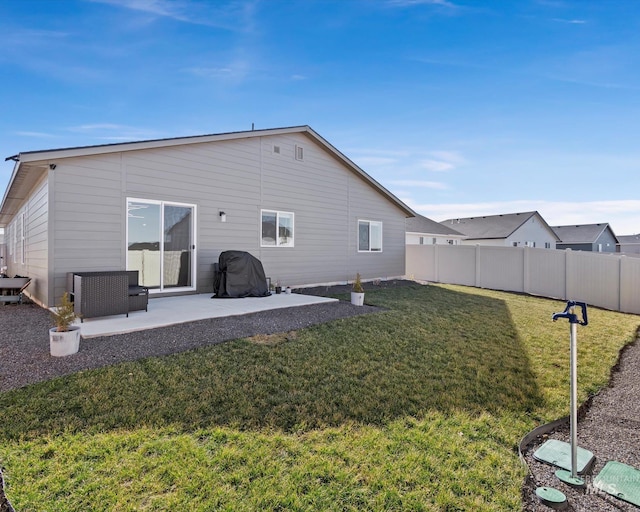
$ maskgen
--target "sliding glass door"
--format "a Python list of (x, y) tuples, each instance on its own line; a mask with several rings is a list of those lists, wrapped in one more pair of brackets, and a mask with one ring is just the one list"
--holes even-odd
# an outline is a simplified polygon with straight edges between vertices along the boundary
[(195, 205), (158, 201), (127, 199), (127, 270), (139, 270), (139, 282), (153, 290), (164, 291), (195, 288), (194, 264), (195, 260)]

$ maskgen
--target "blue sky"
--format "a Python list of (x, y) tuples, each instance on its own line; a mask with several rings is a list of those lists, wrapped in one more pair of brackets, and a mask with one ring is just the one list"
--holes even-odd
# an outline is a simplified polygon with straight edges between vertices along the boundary
[(239, 1), (167, 0), (0, 0), (0, 191), (5, 189), (14, 166), (4, 158), (23, 151), (244, 130), (308, 124), (416, 211), (438, 221), (448, 218), (538, 210), (550, 225), (609, 222), (617, 235), (640, 233), (640, 2), (636, 0), (343, 0), (313, 1), (243, 0)]

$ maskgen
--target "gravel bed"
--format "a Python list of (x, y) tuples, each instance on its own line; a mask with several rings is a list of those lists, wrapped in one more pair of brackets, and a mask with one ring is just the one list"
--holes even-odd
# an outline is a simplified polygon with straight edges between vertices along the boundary
[[(575, 489), (563, 483), (555, 477), (556, 468), (533, 459), (533, 453), (546, 439), (556, 439), (570, 443), (570, 432), (569, 425), (565, 425), (541, 439), (530, 444), (524, 454), (530, 474), (523, 487), (523, 497), (524, 509), (528, 512), (539, 512), (552, 510), (539, 501), (535, 493), (536, 488), (542, 486), (552, 487), (561, 491), (567, 496), (568, 507), (564, 509), (579, 512), (589, 512), (640, 511), (638, 507), (600, 491), (592, 486), (593, 480), (608, 461), (618, 461), (640, 470), (640, 342), (637, 341), (624, 349), (617, 365), (613, 372), (610, 384), (590, 401), (579, 416), (577, 433), (579, 446), (594, 453), (595, 461), (592, 470), (582, 477), (586, 485), (584, 489)], [(640, 487), (640, 481), (636, 484)]]

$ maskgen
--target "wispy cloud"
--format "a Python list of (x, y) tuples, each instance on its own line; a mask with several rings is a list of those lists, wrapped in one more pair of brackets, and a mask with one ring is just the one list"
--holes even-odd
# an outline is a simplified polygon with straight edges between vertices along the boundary
[(560, 23), (571, 24), (579, 25), (584, 24), (588, 23), (587, 22), (586, 20), (578, 19), (569, 19), (553, 18), (552, 21)]
[(380, 156), (368, 156), (363, 157), (359, 157), (354, 160), (360, 166), (364, 168), (371, 167), (387, 166), (395, 164), (397, 161), (397, 159), (388, 157)]
[(253, 30), (253, 15), (255, 10), (256, 0), (238, 0), (224, 3), (192, 0), (87, 0), (91, 2), (101, 3), (144, 13), (152, 16), (169, 18), (180, 22), (192, 24), (210, 26), (236, 31)]
[(29, 131), (19, 131), (15, 133), (17, 134), (16, 135), (24, 137), (43, 138), (52, 138), (56, 136), (50, 133), (41, 132)]
[(450, 8), (457, 8), (458, 6), (450, 1), (444, 0), (388, 0), (388, 5), (398, 7), (410, 7), (423, 5), (427, 5), (443, 7)]
[(395, 186), (404, 187), (416, 187), (434, 189), (441, 190), (445, 190), (449, 188), (445, 183), (432, 181), (416, 180), (392, 180), (387, 183)]
[(100, 140), (115, 140), (119, 141), (132, 140), (139, 140), (160, 138), (164, 135), (155, 130), (144, 128), (112, 123), (93, 123), (67, 127), (65, 131), (79, 134)]
[(429, 159), (421, 161), (421, 166), (426, 170), (433, 172), (446, 172), (454, 169), (454, 164), (444, 161)]
[(467, 162), (459, 153), (451, 151), (432, 151), (428, 154), (433, 158), (426, 159), (421, 161), (421, 167), (426, 170), (433, 172), (448, 172)]
[(245, 62), (236, 62), (226, 66), (218, 67), (214, 66), (210, 67), (195, 67), (187, 68), (183, 71), (198, 77), (217, 80), (230, 80), (237, 81), (242, 80), (247, 77), (249, 70), (248, 64)]
[(561, 53), (551, 56), (546, 56), (537, 61), (530, 64), (525, 68), (526, 72), (549, 80), (605, 89), (629, 90), (633, 91), (640, 90), (640, 85), (634, 72), (640, 63), (638, 56), (637, 45), (619, 45), (610, 45), (594, 46), (572, 53)]

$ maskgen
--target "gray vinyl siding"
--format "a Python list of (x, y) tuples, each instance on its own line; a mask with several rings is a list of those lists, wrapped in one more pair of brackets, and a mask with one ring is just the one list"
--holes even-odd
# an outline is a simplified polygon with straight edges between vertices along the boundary
[(58, 301), (67, 285), (66, 272), (106, 270), (119, 270), (125, 267), (123, 239), (125, 218), (124, 214), (121, 165), (121, 156), (117, 154), (91, 157), (73, 158), (58, 161), (56, 170), (50, 173), (52, 185), (51, 199), (53, 204), (51, 236), (52, 266), (55, 270), (54, 301)]
[[(49, 223), (48, 182), (46, 176), (37, 183), (9, 225), (7, 232), (7, 248), (12, 247), (12, 253), (7, 255), (7, 272), (9, 276), (19, 275), (31, 277), (32, 281), (27, 290), (27, 295), (35, 301), (41, 304), (49, 304), (48, 283), (48, 229)], [(9, 243), (9, 237), (13, 237), (17, 221), (24, 213), (24, 226), (25, 262), (21, 262), (21, 254), (17, 254), (14, 262), (14, 252), (21, 252), (16, 246)]]
[(580, 251), (593, 251), (593, 243), (585, 243), (581, 244), (577, 243), (557, 243), (556, 248), (560, 250), (564, 250), (568, 249)]
[(598, 252), (598, 244), (602, 244), (602, 252), (616, 252), (616, 247), (617, 241), (616, 239), (609, 229), (605, 229), (602, 234), (598, 238), (594, 244), (593, 249), (594, 252)]
[[(67, 271), (112, 270), (126, 268), (126, 198), (169, 201), (195, 205), (197, 222), (196, 244), (197, 248), (196, 274), (198, 292), (212, 291), (213, 265), (223, 250), (242, 250), (250, 252), (262, 261), (267, 276), (291, 286), (351, 281), (359, 271), (364, 279), (404, 276), (404, 253), (405, 213), (304, 133), (293, 133), (124, 152), (88, 157), (77, 157), (57, 160), (52, 195), (55, 206), (55, 227), (52, 232), (56, 299), (64, 291)], [(261, 209), (294, 212), (294, 247), (261, 247)], [(383, 222), (383, 253), (357, 253), (357, 224), (358, 218)], [(304, 161), (295, 160), (295, 145), (304, 147)], [(219, 211), (226, 212), (227, 222), (221, 223)], [(273, 144), (280, 146), (280, 154), (273, 154)]]

